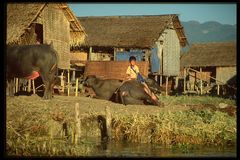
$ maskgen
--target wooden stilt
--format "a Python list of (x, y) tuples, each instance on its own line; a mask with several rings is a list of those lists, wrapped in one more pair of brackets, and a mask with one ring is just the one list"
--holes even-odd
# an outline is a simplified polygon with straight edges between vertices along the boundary
[(73, 72), (71, 80), (73, 82), (76, 80), (75, 75), (76, 71), (74, 69)]
[(175, 78), (175, 89), (179, 88), (178, 87), (178, 79), (179, 79), (177, 75)]
[(81, 138), (81, 125), (80, 110), (79, 103), (76, 103), (75, 106), (75, 123), (76, 121), (75, 125), (76, 124), (75, 128), (76, 128), (75, 143), (76, 145), (77, 143), (79, 138)]
[(186, 91), (186, 68), (184, 66), (184, 81), (183, 88), (185, 94)]
[(202, 68), (200, 66), (200, 95), (202, 95)]
[(60, 91), (64, 93), (64, 85), (63, 72), (61, 74), (61, 78), (60, 76), (61, 80), (61, 84), (62, 90)]
[(16, 92), (15, 83), (16, 85), (16, 79), (15, 77), (13, 81), (14, 85), (15, 86), (11, 86), (14, 87), (10, 89), (13, 89), (13, 94), (17, 93)]
[(67, 92), (68, 97), (70, 93), (70, 70), (68, 68), (68, 81)]
[(29, 78), (28, 83), (28, 92), (31, 92), (31, 80)]
[(160, 86), (162, 86), (162, 75), (160, 75)]
[(75, 96), (78, 96), (78, 77), (76, 80), (76, 85)]
[(107, 132), (108, 140), (112, 139), (111, 138), (111, 115), (109, 106), (106, 106), (105, 110), (106, 114), (106, 124)]
[(18, 80), (20, 79), (16, 78), (16, 84), (15, 85), (16, 89), (15, 90), (17, 94), (19, 86), (19, 81)]
[(217, 88), (217, 95), (219, 95), (219, 92), (220, 88), (218, 83)]
[(34, 79), (33, 81), (32, 79), (33, 92), (33, 94), (36, 94), (35, 83)]
[(87, 60), (91, 61), (92, 59), (92, 47), (90, 47), (89, 50), (89, 58), (88, 56), (89, 59)]
[(166, 97), (168, 94), (168, 76), (166, 76)]

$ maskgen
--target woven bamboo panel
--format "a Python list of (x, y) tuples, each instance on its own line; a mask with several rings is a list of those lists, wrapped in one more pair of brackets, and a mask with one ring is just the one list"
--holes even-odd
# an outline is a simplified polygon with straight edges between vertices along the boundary
[[(90, 61), (92, 62), (87, 62), (84, 75), (85, 77), (91, 75), (95, 75), (100, 77), (104, 79), (116, 79), (123, 80), (125, 79), (127, 75), (126, 74), (127, 67), (129, 66), (129, 62), (127, 61)], [(148, 75), (149, 63), (146, 61), (140, 61), (142, 62), (137, 62), (137, 66), (138, 66), (141, 73), (143, 75), (147, 77)]]
[(178, 38), (175, 30), (167, 29), (165, 30), (167, 34), (166, 34), (164, 43), (163, 48), (163, 75), (168, 76), (178, 76), (180, 73), (180, 45), (179, 40)]
[(54, 48), (58, 53), (58, 64), (59, 68), (64, 69), (69, 69), (70, 67), (70, 25), (64, 14), (60, 8), (55, 8), (57, 7), (53, 4), (48, 4), (45, 8), (43, 12), (43, 16), (44, 18), (43, 22), (44, 32), (44, 43), (48, 43), (53, 42), (53, 46)]

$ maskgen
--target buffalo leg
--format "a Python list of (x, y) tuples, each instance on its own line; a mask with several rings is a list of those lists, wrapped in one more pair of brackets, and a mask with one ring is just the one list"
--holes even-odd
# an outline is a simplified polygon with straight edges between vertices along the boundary
[(143, 100), (137, 99), (130, 96), (126, 96), (124, 97), (123, 97), (125, 104), (126, 105), (130, 104), (143, 105), (143, 103), (144, 105)]
[(50, 80), (49, 79), (46, 75), (42, 75), (42, 79), (45, 86), (43, 99), (51, 99), (50, 94), (49, 96), (50, 89), (49, 91), (50, 87)]

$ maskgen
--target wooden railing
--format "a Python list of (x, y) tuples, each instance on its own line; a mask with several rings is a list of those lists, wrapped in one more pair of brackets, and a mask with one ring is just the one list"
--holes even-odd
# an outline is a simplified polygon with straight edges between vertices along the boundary
[[(186, 70), (190, 70), (194, 72), (202, 74), (202, 70), (200, 67), (200, 71), (193, 69), (189, 67), (190, 68), (184, 68), (184, 92), (186, 92)], [(236, 90), (238, 89), (228, 84), (223, 83), (225, 82), (220, 81), (213, 77), (208, 75), (205, 75), (211, 79), (215, 80), (215, 81), (220, 83), (221, 84), (228, 86), (228, 87), (233, 89)], [(201, 78), (199, 78), (200, 80), (200, 94), (202, 94), (202, 81), (206, 81)], [(219, 84), (217, 84), (217, 93), (219, 96)], [(201, 75), (200, 77), (202, 77)]]

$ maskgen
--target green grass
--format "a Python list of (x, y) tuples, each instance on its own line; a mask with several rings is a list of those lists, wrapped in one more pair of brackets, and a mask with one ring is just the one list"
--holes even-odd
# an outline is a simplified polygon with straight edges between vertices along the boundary
[(219, 103), (225, 103), (229, 105), (236, 105), (236, 101), (235, 100), (220, 98), (221, 97), (204, 96), (190, 96), (184, 95), (182, 96), (159, 96), (159, 100), (165, 104), (170, 105), (185, 105), (183, 104), (189, 105), (210, 104), (215, 105), (219, 105)]

